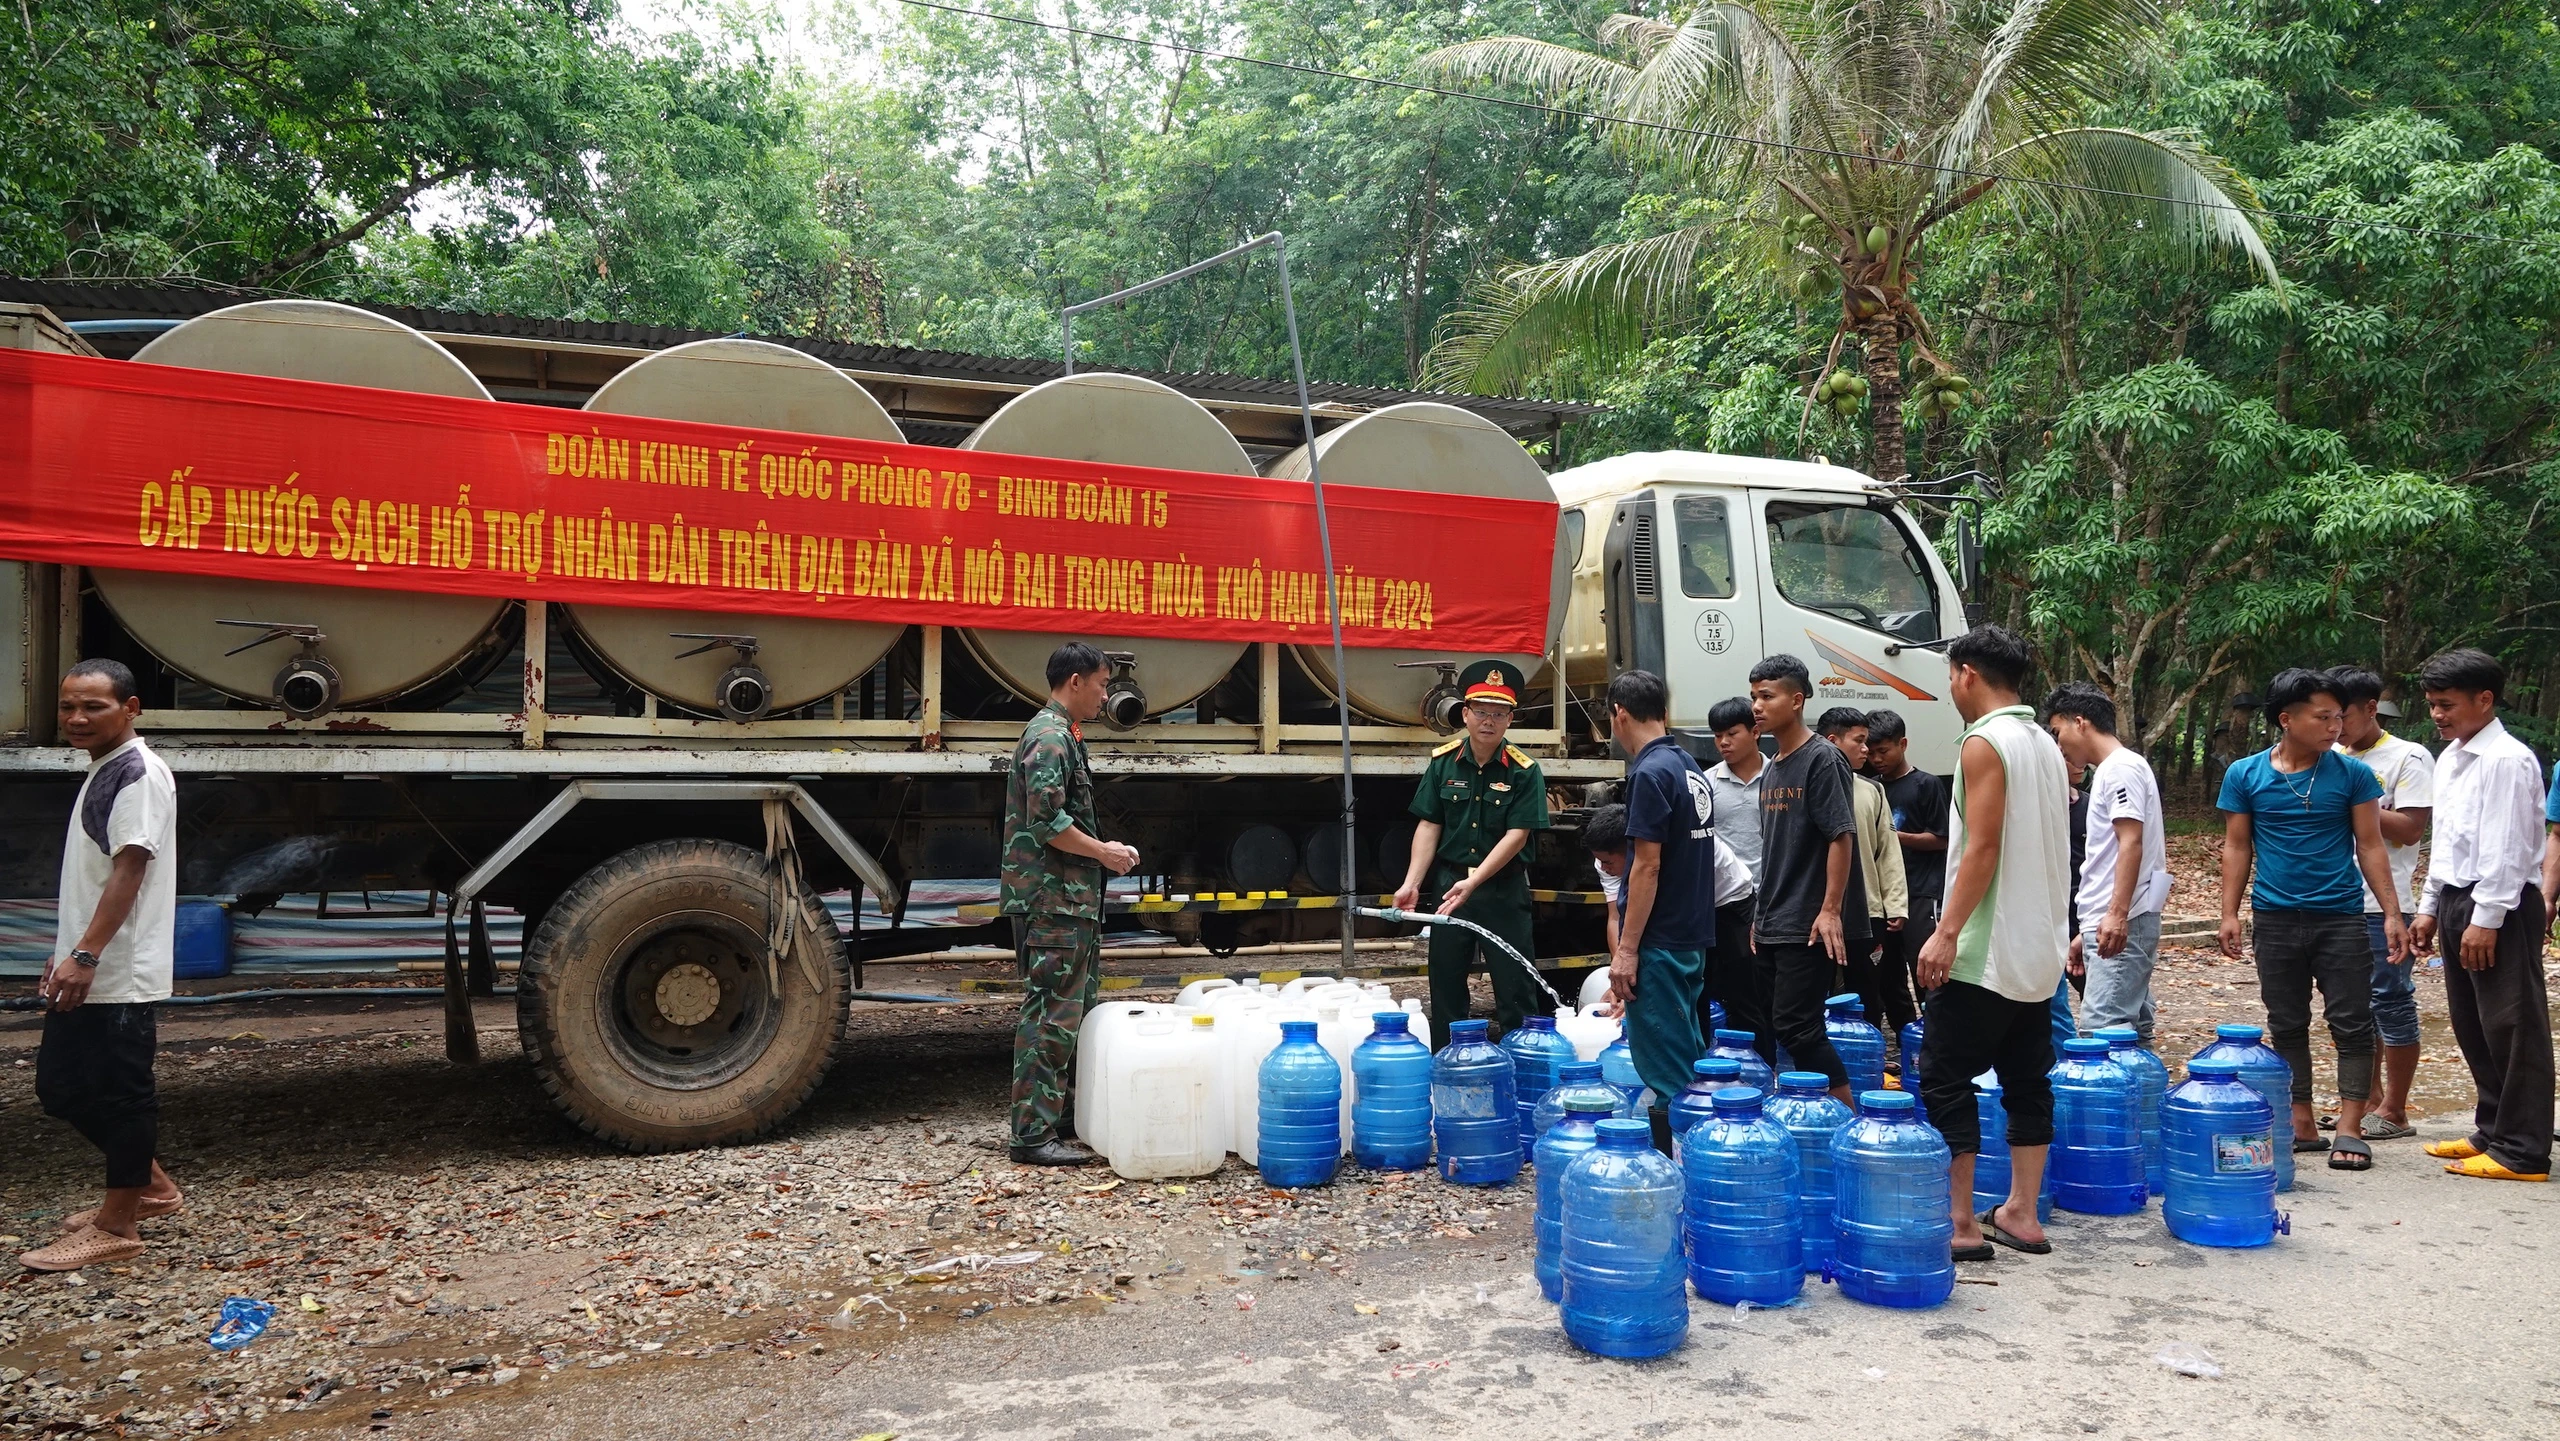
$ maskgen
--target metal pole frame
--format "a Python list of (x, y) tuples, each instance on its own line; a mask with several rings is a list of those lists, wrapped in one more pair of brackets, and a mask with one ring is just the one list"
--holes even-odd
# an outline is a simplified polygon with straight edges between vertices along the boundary
[(1274, 231), (1250, 239), (1213, 256), (1121, 290), (1062, 309), (1062, 357), (1065, 375), (1074, 375), (1073, 320), (1076, 315), (1110, 305), (1193, 276), (1268, 245), (1272, 249), (1278, 268), (1291, 357), (1327, 584), (1342, 767), (1340, 893), (1342, 898), (1341, 958), (1346, 970), (1355, 964), (1356, 912), (1351, 902), (1356, 893), (1356, 800), (1339, 575), (1335, 566), (1311, 405), (1283, 233)]

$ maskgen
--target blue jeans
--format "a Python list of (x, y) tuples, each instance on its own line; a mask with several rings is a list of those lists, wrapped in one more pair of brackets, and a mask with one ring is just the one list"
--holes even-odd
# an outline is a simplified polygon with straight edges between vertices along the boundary
[(2114, 957), (2100, 957), (2094, 929), (2083, 934), (2083, 951), (2086, 985), (2082, 1001), (2084, 1026), (2093, 1033), (2106, 1027), (2129, 1026), (2138, 1032), (2146, 1046), (2150, 1043), (2156, 1019), (2150, 985), (2160, 942), (2162, 916), (2156, 912), (2129, 917), (2125, 947)]
[(2419, 1011), (2414, 985), (2415, 954), (2397, 965), (2390, 964), (2382, 914), (2369, 912), (2365, 916), (2372, 952), (2372, 1013), (2381, 1043), (2386, 1046), (2414, 1046), (2421, 1041)]

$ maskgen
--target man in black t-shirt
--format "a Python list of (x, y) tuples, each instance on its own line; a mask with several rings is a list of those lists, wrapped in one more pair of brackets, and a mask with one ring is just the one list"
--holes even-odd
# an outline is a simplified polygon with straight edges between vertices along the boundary
[[(1619, 1006), (1636, 1069), (1663, 1106), (1693, 1079), (1692, 1065), (1705, 1052), (1696, 1014), (1707, 952), (1715, 943), (1715, 866), (1712, 792), (1696, 760), (1667, 732), (1668, 692), (1662, 679), (1639, 669), (1620, 674), (1609, 686), (1612, 738), (1630, 760), (1625, 792), (1625, 829), (1629, 853), (1618, 933), (1611, 963), (1611, 1000)], [(1671, 1150), (1667, 1111), (1653, 1112), (1658, 1149)]]
[(1833, 992), (1852, 947), (1865, 948), (1869, 930), (1864, 883), (1856, 853), (1853, 776), (1840, 750), (1815, 741), (1802, 716), (1811, 691), (1810, 674), (1801, 659), (1782, 653), (1762, 660), (1750, 672), (1752, 705), (1759, 731), (1775, 740), (1778, 753), (1764, 770), (1761, 789), (1763, 860), (1755, 923), (1758, 963), (1772, 1002), (1772, 1037), (1757, 1038), (1763, 1055), (1774, 1060), (1774, 1046), (1784, 1046), (1797, 1069), (1824, 1072), (1836, 1097), (1851, 1102), (1847, 1073), (1825, 1032), (1824, 999)]
[[(1941, 777), (1909, 765), (1907, 725), (1896, 711), (1882, 708), (1869, 713), (1869, 771), (1885, 788), (1905, 866), (1910, 914), (1903, 931), (1884, 937), (1887, 963), (1900, 965), (1916, 979), (1916, 958), (1934, 930), (1943, 899), (1949, 804), (1947, 788)], [(1917, 1056), (1901, 1058), (1908, 1077)]]

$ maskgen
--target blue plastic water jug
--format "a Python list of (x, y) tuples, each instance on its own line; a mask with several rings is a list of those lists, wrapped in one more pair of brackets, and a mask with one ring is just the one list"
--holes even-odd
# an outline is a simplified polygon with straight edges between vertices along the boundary
[(1777, 1092), (1765, 1105), (1766, 1115), (1786, 1128), (1797, 1148), (1800, 1167), (1799, 1204), (1799, 1236), (1803, 1270), (1818, 1276), (1836, 1254), (1835, 1181), (1832, 1169), (1831, 1144), (1838, 1131), (1855, 1119), (1852, 1109), (1829, 1094), (1827, 1077), (1821, 1073), (1793, 1071), (1779, 1075)]
[(1605, 1047), (1598, 1058), (1604, 1080), (1618, 1088), (1626, 1101), (1631, 1115), (1641, 1115), (1651, 1107), (1655, 1098), (1643, 1081), (1633, 1060), (1631, 1047), (1622, 1029), (1621, 1034)]
[(1775, 1071), (1762, 1059), (1754, 1048), (1754, 1035), (1749, 1032), (1719, 1028), (1713, 1035), (1708, 1055), (1734, 1059), (1740, 1067), (1740, 1078), (1743, 1083), (1766, 1093), (1774, 1083)]
[(2146, 1190), (2152, 1198), (2165, 1197), (2165, 1177), (2160, 1108), (2167, 1089), (2167, 1072), (2163, 1060), (2141, 1043), (2139, 1033), (2132, 1027), (2107, 1027), (2096, 1031), (2096, 1037), (2109, 1043), (2109, 1058), (2132, 1074), (2136, 1082), (2139, 1105), (2138, 1117), (2144, 1151)]
[(1640, 1119), (1612, 1118), (1597, 1123), (1598, 1143), (1564, 1169), (1560, 1190), (1561, 1318), (1566, 1337), (1585, 1350), (1604, 1356), (1638, 1358), (1665, 1355), (1683, 1344), (1688, 1326), (1687, 1291), (1681, 1233), (1682, 1183), (1678, 1168), (1653, 1149), (1650, 1124)]
[[(1987, 1071), (1974, 1079), (1981, 1140), (1974, 1171), (1974, 1205), (1977, 1212), (1995, 1208), (2007, 1201), (2013, 1180), (2011, 1154), (2006, 1135), (2007, 1121), (2002, 1090), (1995, 1072)], [(2039, 1223), (2050, 1221), (2054, 1203), (2053, 1178), (2049, 1163), (2040, 1180), (2037, 1209)]]
[(1720, 1001), (1711, 1001), (1709, 1003), (1708, 1027), (1706, 1034), (1711, 1037), (1715, 1031), (1724, 1028), (1726, 1015), (1725, 1009)]
[(1487, 1040), (1488, 1021), (1465, 1019), (1451, 1024), (1449, 1045), (1434, 1056), (1432, 1090), (1434, 1137), (1442, 1178), (1463, 1185), (1501, 1185), (1513, 1179), (1521, 1168), (1514, 1072), (1510, 1056)]
[(1920, 1062), (1925, 1040), (1925, 1020), (1916, 1019), (1902, 1026), (1899, 1036), (1900, 1088), (1914, 1097), (1915, 1114), (1925, 1125), (1928, 1120), (1926, 1104), (1921, 1092)]
[(1866, 1020), (1863, 1002), (1856, 993), (1831, 996), (1826, 1000), (1825, 1031), (1846, 1070), (1853, 1094), (1883, 1088), (1886, 1040), (1882, 1031)]
[(1893, 1308), (1921, 1309), (1945, 1302), (1956, 1282), (1951, 1249), (1953, 1222), (1949, 1207), (1950, 1151), (1937, 1132), (1917, 1121), (1910, 1097), (1902, 1092), (1877, 1090), (1860, 1094), (1857, 1117), (1837, 1132), (1832, 1144), (1838, 1248), (1829, 1274), (1852, 1299)]
[(1690, 1281), (1700, 1297), (1721, 1304), (1781, 1305), (1797, 1296), (1802, 1284), (1801, 1203), (1802, 1167), (1796, 1142), (1784, 1126), (1766, 1114), (1762, 1092), (1737, 1085), (1714, 1094), (1711, 1117), (1686, 1135), (1680, 1164), (1685, 1178), (1685, 1223)]
[(2167, 1184), (2162, 1215), (2171, 1234), (2192, 1244), (2239, 1248), (2266, 1246), (2284, 1226), (2275, 1205), (2275, 1157), (2282, 1152), (2273, 1112), (2262, 1095), (2241, 1080), (2239, 1063), (2227, 1057), (2203, 1057), (2189, 1063), (2187, 1080), (2165, 1096), (2162, 1117)]
[(1577, 1058), (1573, 1044), (1557, 1031), (1552, 1016), (1532, 1015), (1518, 1029), (1505, 1036), (1499, 1045), (1513, 1060), (1519, 1140), (1525, 1156), (1536, 1139), (1535, 1108), (1557, 1081), (1557, 1067)]
[(1340, 1125), (1342, 1074), (1339, 1064), (1317, 1039), (1317, 1021), (1283, 1020), (1281, 1042), (1264, 1060), (1259, 1072), (1259, 1170), (1266, 1185), (1279, 1188), (1311, 1187), (1331, 1182), (1342, 1152)]
[(1614, 1115), (1630, 1115), (1623, 1093), (1603, 1080), (1599, 1062), (1574, 1060), (1562, 1063), (1558, 1068), (1558, 1083), (1540, 1102), (1534, 1113), (1534, 1125), (1541, 1134), (1561, 1119), (1570, 1100), (1579, 1097), (1598, 1097), (1608, 1101)]
[(172, 975), (174, 979), (218, 978), (229, 975), (233, 960), (233, 937), (231, 917), (225, 904), (207, 901), (181, 901), (174, 911)]
[(1574, 1159), (1597, 1145), (1596, 1123), (1611, 1118), (1616, 1098), (1582, 1094), (1567, 1098), (1559, 1119), (1541, 1134), (1534, 1151), (1536, 1202), (1533, 1229), (1535, 1243), (1534, 1268), (1543, 1295), (1552, 1302), (1561, 1299), (1562, 1178)]
[(2232, 1059), (2239, 1063), (2238, 1077), (2267, 1100), (2274, 1118), (2276, 1187), (2279, 1194), (2293, 1189), (2295, 1167), (2292, 1149), (2292, 1079), (2289, 1067), (2280, 1055), (2263, 1042), (2264, 1031), (2260, 1026), (2225, 1024), (2216, 1027), (2216, 1040), (2198, 1051), (2194, 1059), (2217, 1058)]
[(2139, 1121), (2139, 1091), (2133, 1075), (2110, 1059), (2108, 1041), (2079, 1036), (2062, 1044), (2063, 1055), (2048, 1074), (2053, 1086), (2055, 1134), (2049, 1161), (2057, 1207), (2089, 1214), (2125, 1214), (2143, 1209), (2147, 1195)]
[(1711, 1112), (1711, 1095), (1724, 1089), (1740, 1087), (1739, 1068), (1730, 1058), (1709, 1056), (1693, 1062), (1693, 1080), (1668, 1106), (1676, 1160), (1678, 1145), (1689, 1129), (1706, 1120)]
[(1432, 1055), (1427, 1045), (1410, 1033), (1408, 1013), (1399, 1010), (1374, 1013), (1372, 1033), (1354, 1049), (1351, 1063), (1354, 1078), (1353, 1157), (1358, 1166), (1376, 1170), (1410, 1171), (1429, 1165), (1432, 1148)]

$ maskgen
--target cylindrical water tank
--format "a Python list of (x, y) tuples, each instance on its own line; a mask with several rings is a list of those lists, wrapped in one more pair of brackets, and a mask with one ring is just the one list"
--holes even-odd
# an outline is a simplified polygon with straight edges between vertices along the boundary
[[(426, 687), (490, 653), (508, 602), (490, 598), (100, 568), (90, 574), (100, 596), (130, 634), (172, 670), (242, 700), (271, 704), (280, 670), (300, 653), (294, 641), (280, 640), (229, 656), (257, 633), (216, 623), (226, 619), (314, 626), (326, 638), (317, 651), (339, 674), (339, 708), (377, 703)], [(333, 302), (291, 299), (249, 302), (192, 318), (150, 342), (134, 358), (141, 362), (486, 400), (489, 394), (457, 359), (414, 329), (366, 311)], [(261, 485), (284, 480), (279, 474), (257, 478)]]
[[(1157, 382), (1130, 375), (1096, 372), (1056, 378), (1012, 398), (963, 442), (963, 449), (1235, 475), (1253, 475), (1251, 461), (1227, 428), (1198, 403)], [(1106, 652), (1127, 652), (1137, 657), (1133, 677), (1144, 694), (1144, 714), (1155, 715), (1187, 704), (1225, 677), (1245, 652), (1240, 643), (1097, 634), (970, 629), (961, 630), (958, 637), (992, 677), (1026, 701), (1042, 704), (1050, 693), (1044, 670), (1049, 653), (1067, 640), (1082, 640)]]
[[(756, 646), (752, 665), (763, 673), (770, 690), (768, 710), (788, 710), (836, 693), (869, 670), (900, 639), (905, 626), (849, 619), (857, 603), (839, 599), (831, 606), (847, 618), (783, 615), (588, 605), (563, 607), (582, 658), (673, 705), (704, 713), (719, 712), (721, 679), (740, 663), (739, 649), (723, 644), (687, 657), (704, 642), (677, 634), (753, 636)], [(868, 392), (836, 368), (799, 351), (764, 341), (727, 337), (690, 343), (645, 357), (616, 375), (589, 401), (589, 411), (892, 442), (905, 439), (893, 419)]]
[[(1556, 496), (1544, 472), (1505, 430), (1473, 413), (1440, 402), (1410, 402), (1381, 409), (1318, 437), (1314, 445), (1326, 487), (1373, 487), (1552, 502)], [(1444, 662), (1456, 668), (1483, 657), (1469, 652), (1352, 647), (1345, 652), (1350, 704), (1364, 715), (1390, 724), (1428, 724), (1425, 701), (1442, 679), (1436, 667), (1405, 662)], [(1566, 610), (1573, 559), (1564, 551), (1561, 513), (1548, 585), (1543, 650), (1552, 651)], [(1305, 672), (1331, 694), (1336, 684), (1330, 638), (1295, 648)], [(1301, 445), (1274, 462), (1268, 473), (1276, 478), (1307, 479), (1307, 448)], [(1533, 680), (1544, 671), (1541, 656), (1516, 654), (1499, 657)]]

